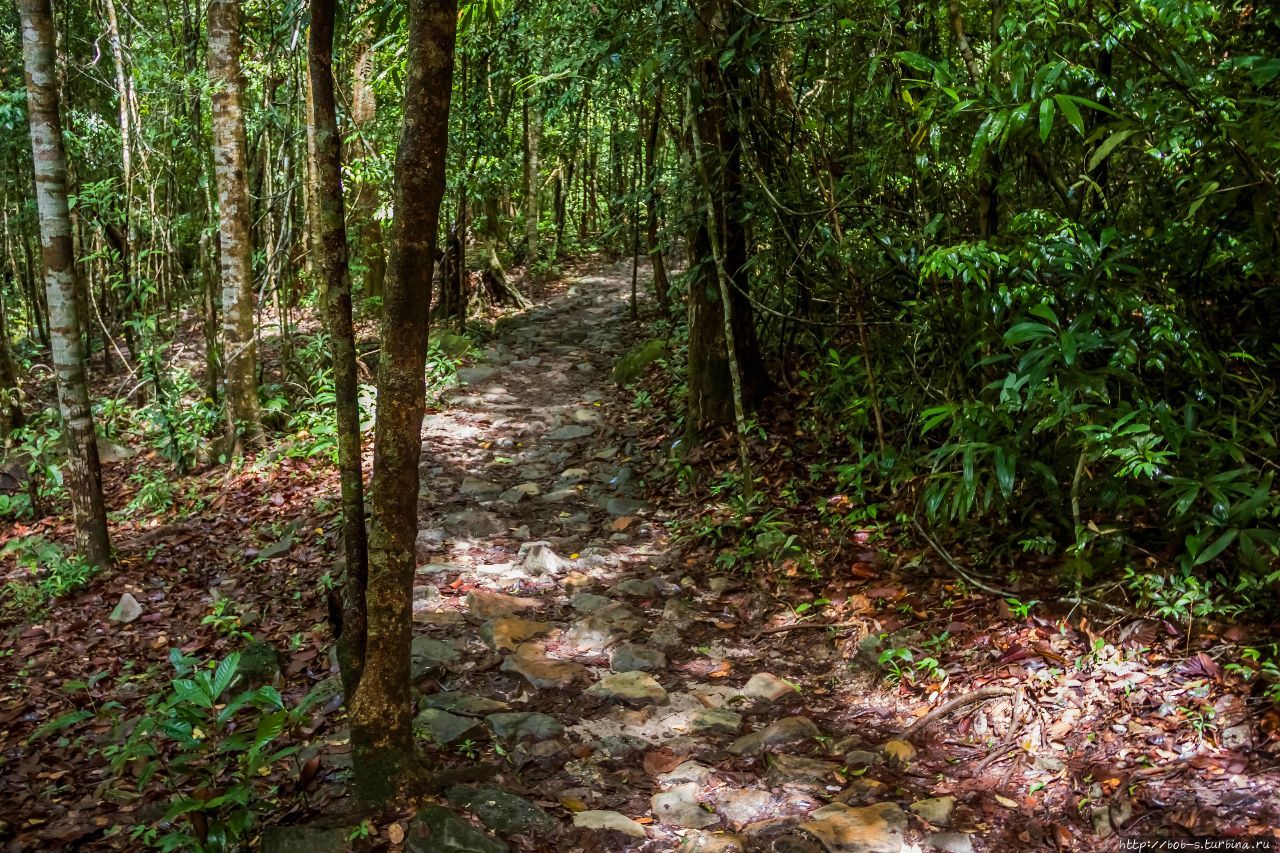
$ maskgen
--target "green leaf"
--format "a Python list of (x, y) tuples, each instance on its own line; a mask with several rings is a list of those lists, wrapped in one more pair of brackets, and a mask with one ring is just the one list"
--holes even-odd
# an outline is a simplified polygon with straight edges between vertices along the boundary
[(1052, 129), (1055, 113), (1055, 102), (1051, 99), (1045, 99), (1040, 103), (1039, 112), (1039, 135), (1042, 142), (1047, 141)]
[(1106, 159), (1118, 145), (1137, 132), (1135, 128), (1115, 132), (1099, 146), (1090, 159), (1087, 170), (1092, 171)]
[(215, 698), (220, 696), (230, 685), (234, 679), (239, 667), (240, 657), (239, 652), (233, 652), (220, 662), (214, 674), (212, 685), (212, 692)]
[(1064, 361), (1067, 366), (1072, 366), (1075, 360), (1077, 351), (1077, 343), (1075, 337), (1070, 331), (1064, 330), (1060, 336), (1060, 341), (1064, 357)]
[(1063, 95), (1055, 95), (1053, 99), (1071, 126), (1074, 127), (1081, 136), (1085, 136), (1085, 125), (1081, 114), (1076, 104), (1069, 96)]
[(1239, 533), (1238, 529), (1233, 528), (1228, 530), (1212, 543), (1201, 551), (1195, 558), (1194, 565), (1199, 566), (1212, 560), (1224, 551), (1235, 539)]
[(1007, 455), (1003, 447), (996, 447), (994, 453), (997, 480), (1003, 495), (1007, 498), (1011, 497), (1015, 480), (1015, 460)]
[(1007, 331), (1004, 336), (1004, 342), (1009, 346), (1054, 336), (1055, 332), (1053, 328), (1045, 324), (1027, 321), (1016, 324)]
[(287, 711), (277, 711), (263, 717), (259, 722), (256, 730), (254, 739), (255, 747), (259, 749), (276, 738), (283, 732), (287, 719)]
[(70, 727), (93, 717), (93, 712), (86, 710), (76, 710), (61, 715), (41, 725), (28, 736), (27, 743), (31, 743), (51, 733)]
[(206, 708), (211, 708), (214, 700), (194, 681), (190, 679), (177, 679), (172, 682), (173, 690), (180, 700)]

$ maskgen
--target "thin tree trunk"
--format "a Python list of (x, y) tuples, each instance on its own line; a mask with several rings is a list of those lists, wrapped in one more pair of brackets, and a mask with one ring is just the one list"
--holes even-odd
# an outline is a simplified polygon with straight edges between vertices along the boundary
[(217, 87), (212, 96), (212, 123), (214, 138), (214, 163), (218, 189), (220, 221), (220, 250), (223, 318), (221, 343), (228, 419), (228, 441), (233, 452), (242, 451), (244, 443), (257, 444), (263, 436), (257, 395), (257, 357), (254, 330), (254, 293), (251, 261), (250, 208), (247, 179), (247, 159), (243, 105), (243, 82), (240, 63), (241, 39), (241, 4), (235, 0), (210, 0), (208, 17), (209, 35), (209, 76)]
[(530, 104), (532, 93), (526, 96), (524, 104), (526, 153), (525, 160), (525, 226), (527, 250), (527, 267), (531, 270), (538, 259), (539, 188), (539, 154), (542, 130), (542, 117), (536, 104)]
[(21, 403), (21, 396), (12, 355), (7, 313), (2, 286), (0, 288), (0, 445), (6, 442), (13, 430), (21, 428), (26, 422)]
[(422, 420), (425, 402), (424, 368), (427, 349), (432, 274), (435, 261), (440, 205), (444, 195), (449, 113), (457, 19), (457, 0), (409, 0), (409, 29), (403, 126), (396, 164), (395, 209), (379, 375), (369, 538), (369, 580), (366, 596), (368, 620), (365, 667), (350, 708), (355, 784), (363, 799), (383, 801), (412, 783), (421, 772), (413, 758), (412, 707), (410, 684), (411, 599), (415, 567)]
[(662, 114), (662, 91), (661, 82), (655, 97), (650, 126), (645, 140), (645, 170), (647, 189), (647, 249), (651, 261), (654, 290), (662, 317), (669, 317), (671, 312), (669, 292), (670, 288), (664, 254), (659, 243), (659, 202), (657, 164), (658, 150), (660, 146), (660, 130)]
[(103, 566), (111, 559), (98, 453), (87, 386), (80, 333), (83, 323), (77, 315), (77, 288), (67, 190), (67, 160), (63, 144), (54, 53), (55, 32), (50, 0), (19, 0), (28, 101), (27, 108), (32, 147), (53, 360), (61, 416), (65, 430), (68, 458), (65, 474), (75, 525), (78, 552), (90, 563)]
[(348, 262), (343, 191), (341, 179), (341, 143), (337, 123), (332, 62), (336, 0), (312, 0), (308, 66), (311, 102), (308, 130), (312, 138), (315, 211), (319, 221), (315, 230), (318, 271), (328, 295), (326, 317), (331, 342), (335, 390), (346, 579), (339, 656), (345, 697), (354, 696), (364, 666), (366, 630), (365, 594), (368, 576), (355, 339), (353, 329), (351, 282)]
[[(376, 124), (377, 104), (373, 82), (376, 69), (372, 21), (363, 26), (357, 36), (356, 59), (353, 67), (351, 119), (355, 132), (355, 144), (360, 159), (372, 159), (377, 155), (371, 137)], [(378, 198), (377, 183), (360, 180), (354, 188), (353, 216), (365, 268), (362, 291), (364, 297), (382, 297), (386, 273), (386, 259), (381, 223), (377, 220)], [(362, 14), (372, 5), (372, 0), (364, 0)]]

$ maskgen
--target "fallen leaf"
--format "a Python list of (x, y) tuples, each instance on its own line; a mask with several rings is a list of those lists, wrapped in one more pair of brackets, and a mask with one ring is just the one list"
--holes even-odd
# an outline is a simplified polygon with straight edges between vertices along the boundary
[(387, 835), (392, 844), (400, 844), (404, 841), (406, 833), (404, 828), (398, 823), (394, 823), (387, 827)]

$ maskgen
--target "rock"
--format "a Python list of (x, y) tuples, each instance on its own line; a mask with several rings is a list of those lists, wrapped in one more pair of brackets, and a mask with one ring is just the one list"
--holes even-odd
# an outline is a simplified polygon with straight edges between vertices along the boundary
[(676, 853), (746, 853), (746, 840), (741, 836), (707, 832), (685, 832)]
[(460, 785), (450, 788), (445, 794), (450, 804), (475, 814), (486, 826), (500, 833), (551, 834), (558, 828), (559, 822), (545, 811), (528, 800), (493, 785), (465, 786)]
[(575, 467), (563, 470), (557, 478), (557, 482), (566, 486), (571, 486), (581, 482), (590, 476), (590, 472), (585, 468)]
[(473, 498), (478, 501), (486, 501), (496, 499), (503, 491), (503, 487), (495, 483), (470, 476), (465, 476), (457, 493), (461, 496)]
[(456, 661), (461, 657), (457, 649), (452, 643), (423, 636), (415, 636), (411, 643), (411, 678), (415, 681), (422, 678), (430, 671), (443, 668), (448, 664)]
[(266, 827), (263, 831), (260, 844), (261, 853), (346, 853), (352, 848), (347, 839), (350, 830), (342, 828), (323, 828), (303, 825), (297, 826), (274, 825)]
[(563, 574), (572, 568), (572, 562), (562, 558), (555, 553), (547, 542), (530, 542), (521, 546), (520, 553), (523, 558), (523, 568), (533, 576), (545, 575), (556, 575)]
[(506, 853), (509, 849), (506, 843), (487, 834), (444, 807), (433, 805), (422, 809), (411, 823), (406, 839), (406, 849), (412, 853)]
[(780, 719), (765, 728), (737, 739), (729, 748), (729, 752), (736, 755), (753, 755), (761, 753), (772, 747), (791, 745), (821, 736), (821, 732), (809, 718), (801, 716), (793, 716)]
[(712, 774), (712, 769), (694, 761), (684, 761), (672, 770), (653, 777), (660, 785), (667, 786), (685, 783), (694, 783), (700, 786), (706, 783)]
[(548, 633), (555, 629), (555, 623), (530, 620), (517, 617), (497, 617), (484, 622), (479, 631), (482, 640), (494, 651), (513, 651), (523, 642)]
[(101, 464), (112, 464), (129, 460), (137, 456), (138, 451), (105, 438), (98, 435), (97, 444), (99, 460)]
[(499, 500), (503, 503), (513, 506), (517, 505), (531, 497), (528, 493), (517, 488), (512, 488), (504, 491), (499, 495)]
[(121, 596), (117, 604), (109, 616), (110, 621), (122, 624), (129, 624), (141, 617), (143, 610), (139, 603), (132, 594), (125, 592)]
[(481, 619), (508, 616), (524, 611), (541, 607), (543, 602), (535, 598), (513, 596), (481, 589), (474, 589), (467, 595), (467, 607), (471, 615)]
[(916, 757), (916, 749), (910, 742), (900, 739), (891, 739), (881, 746), (881, 751), (888, 761), (906, 765)]
[(444, 528), (452, 535), (464, 538), (479, 538), (505, 532), (506, 526), (497, 516), (490, 512), (476, 509), (470, 509), (449, 515), (443, 521)]
[(973, 853), (973, 847), (971, 837), (967, 834), (955, 832), (933, 834), (928, 838), (928, 842), (933, 848), (951, 853)]
[(574, 813), (573, 826), (587, 829), (616, 831), (635, 838), (647, 838), (645, 831), (640, 824), (616, 811), (600, 810), (590, 810)]
[(628, 638), (642, 627), (642, 619), (633, 611), (624, 605), (614, 603), (595, 612), (586, 614), (574, 621), (566, 631), (565, 642), (582, 653), (591, 654), (602, 654), (611, 646)]
[(742, 694), (748, 698), (764, 700), (771, 702), (776, 701), (793, 692), (798, 692), (794, 685), (768, 672), (761, 672), (752, 676), (742, 688)]
[(507, 743), (514, 743), (524, 741), (543, 741), (557, 738), (564, 733), (564, 727), (558, 720), (546, 714), (534, 712), (504, 712), (487, 715), (484, 720), (495, 736)]
[(538, 643), (525, 643), (516, 648), (515, 652), (504, 659), (500, 670), (518, 675), (536, 689), (550, 689), (566, 687), (578, 680), (587, 680), (588, 670), (580, 664), (550, 658)]
[(1230, 750), (1239, 750), (1252, 748), (1253, 738), (1252, 725), (1248, 723), (1242, 723), (1224, 728), (1221, 733), (1222, 748)]
[(649, 504), (644, 501), (632, 498), (622, 497), (616, 497), (609, 500), (604, 507), (610, 515), (617, 517), (634, 515), (649, 508)]
[(552, 490), (541, 497), (542, 501), (548, 503), (561, 503), (578, 498), (579, 494), (575, 488), (564, 488)]
[(603, 756), (614, 759), (623, 758), (640, 750), (644, 750), (650, 747), (649, 742), (638, 737), (625, 735), (603, 737), (596, 751)]
[(619, 595), (641, 598), (656, 598), (660, 593), (658, 586), (652, 580), (635, 578), (627, 578), (614, 585), (613, 592)]
[(652, 812), (659, 823), (690, 829), (701, 829), (719, 822), (719, 818), (705, 810), (698, 803), (699, 785), (695, 782), (689, 782), (677, 786), (668, 791), (656, 794), (651, 797)]
[(882, 762), (883, 758), (879, 753), (863, 750), (851, 750), (844, 755), (845, 763), (850, 766), (869, 766), (878, 764)]
[(593, 426), (581, 424), (566, 424), (550, 431), (544, 435), (544, 440), (555, 441), (568, 441), (582, 439), (590, 436), (596, 431)]
[(1060, 772), (1065, 769), (1066, 765), (1062, 759), (1049, 755), (1039, 755), (1034, 758), (1032, 763), (1034, 768), (1054, 773)]
[(832, 762), (779, 753), (773, 756), (767, 776), (769, 784), (779, 786), (822, 787), (835, 781), (836, 774), (841, 770), (841, 765)]
[(737, 734), (742, 724), (742, 716), (735, 712), (721, 708), (714, 708), (697, 711), (692, 718), (692, 727), (695, 732), (700, 732), (720, 734)]
[(432, 335), (441, 352), (454, 358), (459, 358), (463, 356), (470, 350), (472, 343), (466, 336), (445, 331), (439, 331)]
[(494, 367), (481, 365), (476, 365), (472, 366), (464, 367), (458, 369), (456, 374), (459, 382), (464, 385), (476, 385), (494, 377), (499, 373), (498, 369)]
[(729, 826), (738, 829), (760, 820), (776, 812), (774, 797), (764, 791), (748, 789), (724, 789), (720, 793), (716, 806), (716, 811)]
[(469, 716), (480, 716), (509, 709), (508, 703), (491, 699), (458, 692), (443, 692), (427, 696), (422, 700), (425, 707), (440, 709), (451, 713)]
[(427, 562), (432, 554), (441, 550), (446, 536), (446, 531), (442, 528), (433, 528), (419, 531), (415, 541), (415, 555), (419, 563)]
[(666, 655), (660, 651), (629, 642), (624, 642), (615, 647), (610, 656), (610, 668), (616, 673), (660, 670), (666, 667), (667, 663)]
[(905, 813), (894, 803), (881, 803), (863, 808), (853, 808), (841, 803), (834, 803), (818, 809), (810, 814), (810, 821), (800, 824), (800, 829), (817, 838), (829, 853), (899, 853), (903, 847), (902, 833), (906, 824)]
[(570, 606), (575, 610), (584, 614), (594, 613), (612, 604), (612, 600), (604, 596), (587, 592), (575, 594), (569, 601)]
[(447, 711), (434, 708), (426, 708), (415, 718), (415, 727), (424, 730), (437, 744), (446, 745), (479, 728), (480, 724), (478, 720), (468, 717), (455, 715)]
[(662, 339), (653, 339), (630, 350), (618, 358), (615, 362), (613, 370), (613, 379), (618, 386), (626, 386), (641, 378), (646, 368), (653, 363), (664, 357), (667, 347), (667, 342)]
[(577, 409), (573, 414), (573, 419), (576, 423), (585, 424), (594, 424), (599, 422), (600, 416), (598, 412), (586, 409)]
[(930, 824), (937, 826), (948, 826), (956, 803), (955, 797), (951, 796), (938, 797), (920, 800), (909, 806), (909, 810), (916, 814)]
[(651, 676), (644, 672), (636, 671), (627, 671), (606, 676), (586, 691), (589, 694), (601, 697), (608, 700), (636, 707), (648, 705), (666, 705), (669, 701), (667, 691)]

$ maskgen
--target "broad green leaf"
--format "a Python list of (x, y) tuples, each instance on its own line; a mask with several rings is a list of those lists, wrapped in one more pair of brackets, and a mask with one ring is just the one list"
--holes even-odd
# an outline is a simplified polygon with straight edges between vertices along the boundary
[(1055, 113), (1055, 102), (1051, 99), (1045, 99), (1040, 103), (1039, 112), (1039, 135), (1042, 142), (1047, 141), (1052, 129)]
[(1212, 560), (1224, 551), (1235, 539), (1239, 533), (1238, 529), (1233, 528), (1228, 530), (1212, 543), (1201, 551), (1195, 558), (1195, 565), (1199, 566)]
[(212, 688), (212, 693), (215, 698), (219, 697), (230, 685), (234, 679), (239, 667), (240, 656), (239, 652), (233, 652), (220, 662), (213, 677)]
[(1053, 99), (1070, 125), (1076, 129), (1081, 136), (1085, 136), (1085, 126), (1084, 121), (1079, 109), (1071, 98), (1065, 95), (1055, 95)]
[(1042, 323), (1026, 321), (1016, 324), (1007, 331), (1004, 336), (1004, 342), (1009, 345), (1014, 345), (1048, 337), (1052, 337), (1055, 333), (1054, 329)]
[(1092, 171), (1106, 159), (1118, 145), (1137, 132), (1135, 128), (1115, 132), (1103, 142), (1091, 157), (1088, 166), (1088, 171)]

